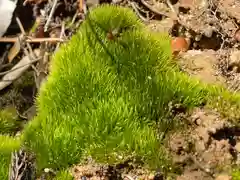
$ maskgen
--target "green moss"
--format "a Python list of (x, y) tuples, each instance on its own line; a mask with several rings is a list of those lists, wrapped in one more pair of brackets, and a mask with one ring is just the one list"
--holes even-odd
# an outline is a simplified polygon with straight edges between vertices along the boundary
[(11, 160), (11, 153), (14, 151), (19, 149), (20, 147), (20, 140), (15, 138), (9, 137), (11, 136), (0, 135), (0, 169), (0, 179), (3, 180), (8, 180), (9, 167)]
[[(168, 168), (171, 164), (167, 152), (158, 137), (165, 133), (161, 127), (172, 124), (165, 120), (168, 116), (168, 105), (169, 101), (178, 102), (188, 109), (200, 105), (211, 97), (217, 99), (215, 89), (207, 86), (181, 72), (171, 59), (170, 38), (164, 34), (153, 34), (146, 30), (135, 15), (130, 9), (114, 6), (105, 5), (97, 8), (92, 11), (77, 33), (68, 44), (63, 45), (51, 62), (51, 71), (47, 82), (42, 86), (37, 100), (38, 110), (38, 115), (27, 127), (24, 132), (24, 139), (25, 145), (36, 153), (38, 168), (63, 168), (80, 161), (83, 156), (90, 155), (100, 162), (114, 163), (120, 161), (118, 157), (128, 158), (133, 156), (142, 158), (147, 165), (153, 168)], [(108, 33), (113, 30), (119, 34), (109, 39)]]
[(54, 180), (73, 180), (73, 176), (68, 172), (70, 171), (64, 170), (60, 171), (59, 171), (56, 176), (55, 178), (54, 176)]
[(0, 111), (0, 134), (9, 134), (16, 133), (18, 129), (19, 131), (20, 126), (20, 122), (19, 122), (17, 113), (15, 109), (10, 107)]
[(240, 169), (234, 169), (232, 173), (232, 180), (240, 180)]
[(208, 86), (209, 93), (208, 106), (212, 108), (216, 108), (221, 114), (229, 120), (238, 125), (239, 125), (240, 115), (239, 111), (240, 109), (240, 93), (232, 92), (228, 91), (224, 88), (220, 86)]

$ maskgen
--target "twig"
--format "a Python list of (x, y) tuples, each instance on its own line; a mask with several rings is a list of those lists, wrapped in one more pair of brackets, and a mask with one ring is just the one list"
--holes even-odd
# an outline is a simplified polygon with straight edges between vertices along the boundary
[(78, 15), (78, 12), (76, 12), (73, 17), (71, 22), (69, 26), (71, 27), (75, 22), (76, 19)]
[(8, 71), (0, 72), (0, 76), (2, 76), (14, 71), (29, 65), (39, 61), (40, 58), (39, 58), (35, 60), (33, 60), (30, 62), (25, 64), (9, 70)]
[(141, 3), (153, 12), (161, 16), (164, 16), (172, 18), (170, 15), (159, 11), (155, 8), (149, 4), (144, 0), (141, 0)]
[(17, 152), (15, 151), (11, 153), (11, 162), (9, 165), (9, 180), (13, 180), (30, 179), (36, 179), (35, 174), (35, 168), (33, 162), (32, 164), (33, 160), (23, 149), (21, 149)]
[(46, 32), (47, 31), (52, 18), (54, 13), (56, 9), (58, 0), (54, 0), (52, 8), (50, 14), (44, 27), (44, 32)]
[[(26, 34), (26, 33), (20, 20), (17, 16), (16, 19), (16, 20), (21, 31), (23, 36), (27, 35)], [(36, 58), (34, 54), (30, 44), (27, 42), (26, 42), (28, 49), (29, 50), (32, 57), (35, 58)]]
[[(53, 43), (64, 42), (65, 40), (58, 38), (34, 38), (27, 36), (26, 35), (26, 39), (25, 41), (29, 43), (36, 43), (49, 42)], [(18, 37), (12, 37), (14, 38), (6, 37), (0, 37), (0, 42), (12, 43), (16, 43), (14, 42), (18, 41)]]
[[(59, 38), (62, 39), (65, 33), (65, 23), (63, 22), (62, 24), (60, 36)], [(56, 48), (55, 49), (55, 53), (56, 51), (59, 47), (60, 46), (60, 42), (58, 42)]]
[(30, 67), (33, 62), (37, 61), (38, 60), (31, 61), (33, 60), (30, 60), (28, 56), (24, 56), (12, 69), (7, 72), (9, 73), (5, 72), (3, 73), (5, 74), (0, 82), (0, 90), (4, 89), (5, 88), (10, 85), (13, 81), (17, 79)]
[[(28, 56), (30, 61), (33, 61), (31, 60), (36, 59), (36, 55), (34, 53), (30, 44), (31, 43), (26, 42), (29, 52), (28, 53), (27, 49), (24, 48), (24, 52), (26, 56)], [(17, 16), (16, 19), (19, 26), (23, 36), (27, 35), (26, 34), (26, 33), (20, 20)], [(30, 65), (35, 72), (38, 73), (38, 72), (34, 65), (32, 64), (30, 64)]]
[(135, 179), (130, 176), (128, 175), (123, 175), (124, 177), (130, 180), (134, 180)]
[(149, 20), (142, 16), (139, 11), (135, 2), (132, 2), (128, 1), (129, 3), (132, 7), (136, 13), (140, 18), (141, 19), (146, 22), (150, 21)]
[(174, 14), (178, 17), (178, 14), (174, 8), (171, 2), (169, 1), (171, 0), (166, 0), (166, 2), (169, 7)]

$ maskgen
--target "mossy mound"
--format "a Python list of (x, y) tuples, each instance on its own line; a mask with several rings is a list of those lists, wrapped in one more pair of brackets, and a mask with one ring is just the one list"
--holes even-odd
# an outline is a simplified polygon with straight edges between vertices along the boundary
[(159, 139), (169, 121), (162, 121), (169, 116), (168, 105), (171, 101), (181, 104), (188, 109), (206, 102), (210, 97), (214, 99), (219, 92), (180, 72), (177, 66), (172, 60), (170, 42), (170, 38), (164, 34), (153, 34), (146, 30), (137, 17), (130, 9), (116, 6), (104, 5), (95, 9), (90, 13), (78, 32), (69, 43), (62, 46), (52, 61), (50, 74), (47, 81), (42, 87), (37, 100), (38, 114), (24, 131), (24, 144), (36, 154), (38, 168), (63, 168), (78, 162), (85, 156), (91, 155), (95, 159), (101, 162), (114, 163), (132, 156), (141, 158), (149, 167), (158, 168), (167, 168), (171, 165), (167, 152)]

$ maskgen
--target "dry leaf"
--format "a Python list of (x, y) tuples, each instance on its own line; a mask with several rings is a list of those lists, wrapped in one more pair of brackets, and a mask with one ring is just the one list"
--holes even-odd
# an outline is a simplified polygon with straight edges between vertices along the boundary
[(12, 62), (13, 59), (17, 56), (21, 49), (21, 46), (20, 41), (16, 41), (8, 53), (8, 61), (11, 62)]

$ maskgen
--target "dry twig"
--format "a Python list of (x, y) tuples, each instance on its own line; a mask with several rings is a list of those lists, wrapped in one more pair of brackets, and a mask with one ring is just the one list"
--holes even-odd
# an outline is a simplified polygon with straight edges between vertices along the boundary
[(56, 9), (58, 0), (54, 0), (52, 8), (50, 12), (50, 14), (44, 27), (44, 32), (46, 32), (47, 31), (49, 26), (54, 13)]
[[(59, 38), (62, 39), (65, 34), (65, 23), (63, 22), (62, 24), (60, 36)], [(59, 47), (60, 46), (60, 42), (58, 42), (56, 48), (55, 49), (55, 53), (56, 51)]]
[(178, 16), (178, 14), (170, 1), (171, 0), (166, 0), (167, 5), (168, 5), (171, 10), (176, 16), (177, 18)]
[(161, 16), (163, 16), (171, 18), (174, 20), (178, 20), (177, 19), (175, 12), (174, 15), (171, 13), (161, 12), (154, 7), (149, 4), (144, 0), (141, 0), (141, 3), (153, 12)]
[(31, 65), (39, 60), (40, 59), (30, 60), (28, 56), (24, 56), (11, 70), (4, 72), (3, 71), (0, 75), (4, 75), (1, 81), (0, 82), (0, 90), (1, 90), (8, 86), (15, 80), (21, 76)]
[[(15, 67), (7, 71), (1, 72), (0, 71), (0, 76), (2, 76), (14, 71), (18, 70), (19, 69), (32, 64), (39, 61), (39, 59), (35, 59), (37, 60), (34, 60), (28, 63), (22, 65), (16, 66), (18, 67), (14, 66)], [(5, 67), (8, 67), (12, 64), (10, 63), (8, 64), (6, 64)]]
[(37, 178), (35, 176), (35, 168), (33, 163), (31, 162), (32, 160), (28, 154), (22, 150), (17, 151), (19, 152), (14, 152), (12, 153), (11, 162), (9, 169), (9, 180), (19, 180), (24, 179), (26, 180), (33, 179)]
[(140, 18), (141, 19), (146, 22), (150, 21), (149, 20), (142, 16), (139, 11), (137, 6), (136, 2), (134, 2), (128, 1), (128, 2), (132, 7), (136, 13)]
[[(29, 43), (39, 43), (48, 42), (52, 43), (65, 42), (63, 39), (57, 38), (33, 38), (28, 36), (24, 37), (26, 38), (25, 41)], [(19, 38), (17, 37), (0, 37), (0, 42), (9, 43), (16, 43), (14, 42), (18, 41)]]

